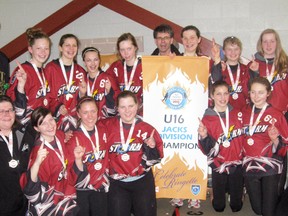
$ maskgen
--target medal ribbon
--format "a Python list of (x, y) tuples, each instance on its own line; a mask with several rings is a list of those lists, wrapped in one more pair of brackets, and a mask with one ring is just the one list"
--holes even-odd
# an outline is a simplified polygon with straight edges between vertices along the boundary
[(275, 65), (274, 62), (270, 71), (269, 71), (268, 67), (269, 63), (268, 65), (268, 61), (269, 60), (265, 59), (266, 63), (266, 76), (269, 82), (271, 83), (271, 81), (272, 81), (275, 69)]
[(55, 152), (56, 155), (59, 159), (63, 166), (64, 170), (66, 169), (66, 165), (63, 151), (62, 146), (60, 142), (56, 136), (55, 137), (56, 144), (59, 150), (60, 154), (54, 149), (52, 145), (48, 142), (41, 136), (40, 139), (43, 143), (44, 141), (44, 145), (48, 147), (50, 149)]
[(268, 103), (266, 103), (262, 108), (255, 122), (254, 123), (253, 125), (254, 115), (255, 109), (255, 105), (253, 105), (253, 106), (250, 118), (249, 129), (249, 134), (251, 137), (254, 133), (256, 127), (259, 123), (260, 118), (261, 118), (265, 111), (268, 105)]
[(70, 86), (72, 85), (74, 70), (74, 62), (72, 62), (71, 70), (70, 71), (69, 81), (68, 83), (66, 71), (64, 65), (63, 60), (60, 58), (59, 60), (62, 73), (64, 77), (66, 84), (67, 92), (71, 91), (70, 90)]
[(236, 80), (234, 81), (233, 75), (230, 67), (229, 64), (226, 63), (228, 72), (232, 86), (232, 90), (234, 91), (236, 90), (239, 83), (240, 73), (240, 64), (238, 63), (237, 71), (236, 76)]
[(223, 132), (226, 138), (227, 139), (228, 139), (229, 129), (229, 110), (228, 105), (225, 111), (226, 125), (226, 127), (220, 115), (216, 109), (215, 107), (214, 110), (217, 114), (219, 118)]
[(96, 80), (99, 74), (99, 72), (98, 72), (94, 79), (91, 89), (90, 90), (90, 85), (89, 74), (87, 74), (87, 94), (88, 96), (92, 96), (93, 95), (93, 91), (95, 86)]
[(7, 145), (9, 151), (12, 158), (13, 158), (13, 135), (11, 130), (9, 134), (8, 138), (9, 136), (9, 142), (4, 134), (3, 136), (2, 133), (0, 135)]
[(133, 81), (133, 79), (136, 69), (138, 62), (138, 58), (136, 57), (131, 73), (129, 80), (129, 83), (128, 81), (127, 68), (126, 61), (124, 61), (124, 78), (125, 86), (125, 90), (129, 90), (131, 85)]
[(89, 139), (92, 146), (92, 148), (94, 152), (94, 153), (99, 154), (100, 149), (99, 144), (99, 136), (98, 131), (96, 126), (94, 127), (95, 129), (94, 135), (95, 137), (96, 144), (94, 145), (93, 141), (92, 141), (90, 136), (88, 132), (84, 126), (83, 125), (82, 123), (80, 126), (80, 127), (86, 137)]
[[(40, 82), (43, 90), (43, 96), (46, 96), (47, 91), (46, 86), (46, 80), (43, 72), (43, 70), (40, 76), (40, 74), (40, 73), (37, 66), (35, 65), (37, 64), (35, 64), (30, 61), (30, 62), (32, 65), (34, 69), (34, 71), (35, 71)], [(41, 75), (43, 75), (42, 76), (41, 78)]]
[(128, 149), (129, 143), (131, 138), (134, 131), (136, 120), (136, 118), (134, 118), (133, 122), (130, 129), (126, 142), (125, 143), (124, 133), (122, 121), (121, 117), (120, 120), (120, 130), (121, 142), (123, 151), (126, 152)]

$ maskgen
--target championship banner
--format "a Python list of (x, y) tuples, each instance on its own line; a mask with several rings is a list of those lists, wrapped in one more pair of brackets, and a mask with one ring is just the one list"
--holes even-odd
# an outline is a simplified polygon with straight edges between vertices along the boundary
[(208, 89), (209, 59), (205, 57), (190, 57), (178, 56), (173, 58), (156, 56), (142, 56), (142, 62), (143, 76), (144, 120), (154, 126), (160, 134), (164, 143), (164, 157), (161, 162), (153, 167), (156, 187), (156, 197), (158, 198), (206, 199), (207, 181), (207, 159), (198, 148), (198, 135), (197, 131), (199, 124), (199, 120), (203, 115), (208, 103)]

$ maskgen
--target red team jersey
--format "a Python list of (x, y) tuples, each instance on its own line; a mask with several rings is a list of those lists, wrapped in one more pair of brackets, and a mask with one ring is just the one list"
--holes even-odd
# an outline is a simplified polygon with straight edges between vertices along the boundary
[(83, 157), (82, 156), (84, 167), (84, 171), (82, 172), (78, 169), (75, 163), (72, 170), (72, 181), (75, 186), (77, 190), (93, 190), (103, 192), (108, 192), (109, 187), (108, 172), (108, 158), (107, 139), (107, 135), (105, 130), (105, 126), (101, 125), (101, 123), (97, 123), (97, 127), (99, 142), (99, 153), (95, 156), (93, 149), (91, 142), (92, 141), (95, 147), (96, 145), (95, 131), (90, 135), (91, 141), (86, 137), (80, 127), (74, 132), (72, 137), (67, 144), (70, 152), (70, 157), (74, 158), (74, 154), (73, 151), (77, 144), (77, 139), (81, 146), (85, 147), (85, 153)]
[[(116, 115), (116, 109), (115, 102), (120, 91), (117, 81), (114, 77), (109, 74), (102, 71), (100, 71), (100, 73), (97, 77), (95, 82), (95, 79), (91, 79), (87, 74), (86, 81), (88, 86), (89, 84), (89, 88), (87, 88), (87, 94), (88, 96), (92, 96), (95, 100), (97, 104), (98, 110), (98, 118), (102, 119)], [(109, 94), (105, 94), (105, 83), (107, 79), (109, 79), (111, 83), (111, 89)]]
[[(72, 84), (71, 82), (68, 90), (67, 88), (67, 84), (63, 74), (60, 66), (59, 59), (49, 62), (45, 68), (45, 75), (47, 80), (50, 85), (50, 92), (48, 95), (50, 103), (50, 109), (58, 118), (57, 112), (60, 106), (64, 104), (68, 111), (68, 115), (59, 119), (60, 128), (65, 132), (70, 129), (76, 129), (76, 106), (78, 102), (79, 92), (79, 86), (80, 82), (84, 80), (86, 76), (85, 70), (78, 64), (74, 63), (74, 68), (72, 80)], [(69, 82), (70, 72), (71, 74), (70, 67), (67, 73), (66, 71), (67, 78), (67, 82)], [(68, 126), (66, 125), (69, 121)]]
[[(137, 97), (139, 105), (139, 109), (138, 114), (142, 116), (143, 116), (143, 83), (142, 68), (142, 64), (141, 59), (142, 58), (138, 57), (138, 62), (133, 79), (133, 81), (129, 89), (129, 90), (137, 95)], [(111, 64), (111, 66), (107, 69), (106, 73), (107, 73), (114, 77), (117, 81), (121, 91), (125, 89), (124, 69), (124, 61), (123, 63), (122, 59)], [(128, 81), (129, 81), (132, 69), (133, 68), (128, 66), (127, 69), (127, 75)]]
[[(29, 211), (31, 215), (51, 215), (53, 211), (53, 215), (66, 215), (63, 212), (67, 211), (69, 207), (72, 209), (77, 206), (74, 200), (76, 197), (76, 192), (74, 186), (69, 184), (70, 173), (69, 170), (73, 161), (68, 161), (67, 171), (63, 167), (63, 165), (58, 157), (55, 152), (45, 145), (44, 146), (48, 151), (49, 153), (43, 161), (40, 166), (38, 174), (38, 181), (34, 183), (31, 179), (30, 174), (30, 169), (36, 160), (38, 151), (41, 145), (42, 141), (38, 138), (35, 142), (35, 146), (32, 150), (30, 155), (30, 159), (28, 167), (28, 173), (22, 175), (20, 183), (27, 198), (29, 202)], [(57, 131), (56, 136), (60, 142), (63, 150), (65, 160), (67, 161), (68, 157), (68, 153), (64, 143), (65, 134), (61, 131)], [(50, 143), (59, 154), (60, 150), (56, 147), (57, 145)]]
[[(286, 154), (287, 149), (288, 135), (288, 128), (286, 120), (282, 113), (277, 110), (271, 106), (269, 104), (259, 121), (252, 136), (248, 133), (251, 114), (252, 110), (251, 106), (247, 106), (243, 111), (243, 121), (245, 134), (243, 146), (244, 148), (244, 153), (243, 166), (246, 172), (246, 175), (256, 175), (261, 176), (279, 174), (282, 172), (283, 160)], [(275, 126), (279, 131), (280, 136), (279, 140), (279, 144), (276, 150), (273, 150), (272, 142), (268, 134), (268, 129), (272, 124), (273, 120), (275, 122)], [(254, 124), (260, 112), (256, 107), (254, 115)]]
[[(242, 131), (242, 113), (237, 109), (235, 109), (229, 106), (229, 128), (228, 139), (231, 145), (227, 146), (223, 144), (227, 138), (224, 134), (220, 121), (219, 117), (215, 111), (211, 108), (206, 109), (205, 113), (202, 120), (203, 124), (207, 127), (208, 136), (202, 140), (199, 140), (199, 147), (203, 154), (208, 155), (208, 165), (210, 165), (215, 172), (223, 173), (224, 172), (229, 173), (229, 168), (233, 166), (242, 165), (242, 144), (243, 140)], [(226, 119), (225, 112), (219, 113), (224, 123), (226, 123)]]
[[(158, 132), (155, 129), (154, 137), (156, 144), (156, 148), (151, 148), (147, 146), (144, 142), (145, 139), (148, 138), (154, 129), (152, 126), (147, 123), (142, 121), (141, 119), (137, 119), (133, 133), (129, 143), (128, 152), (121, 152), (120, 125), (119, 116), (103, 120), (103, 122), (106, 126), (108, 135), (109, 161), (109, 174), (112, 179), (118, 180), (134, 176), (140, 176), (146, 173), (150, 170), (152, 165), (160, 162), (163, 155), (163, 142)], [(127, 124), (123, 124), (124, 136), (126, 142), (131, 125)]]
[[(25, 96), (17, 91), (17, 87), (18, 81), (16, 77), (16, 73), (19, 68), (17, 67), (13, 72), (10, 79), (10, 86), (6, 93), (15, 103), (16, 107), (16, 115), (21, 119), (21, 123), (25, 125), (30, 119), (33, 110), (38, 107), (42, 106), (48, 108), (49, 108), (49, 102), (46, 95), (50, 92), (49, 83), (44, 82), (44, 87), (38, 77), (37, 73), (30, 62), (26, 62), (21, 65), (27, 74), (27, 78), (24, 89), (25, 91)], [(45, 72), (43, 74), (44, 68), (38, 70), (41, 78), (43, 81), (43, 76)], [(23, 100), (27, 100), (27, 108), (20, 105), (26, 104), (25, 102), (23, 104)], [(46, 94), (44, 93), (45, 89), (46, 87)]]
[[(270, 81), (272, 88), (271, 96), (269, 98), (269, 103), (273, 105), (273, 107), (274, 107), (285, 114), (287, 112), (288, 106), (288, 90), (287, 92), (288, 86), (288, 80), (287, 73), (283, 73), (283, 75), (281, 76), (273, 71), (274, 75), (271, 81)], [(255, 57), (255, 61), (259, 63), (259, 68), (257, 76), (264, 77), (268, 78), (267, 77), (266, 72), (266, 65), (269, 72), (273, 72), (270, 70), (272, 69), (273, 61), (269, 60), (267, 65), (266, 62), (262, 56), (256, 54)], [(248, 66), (251, 64), (250, 62)]]

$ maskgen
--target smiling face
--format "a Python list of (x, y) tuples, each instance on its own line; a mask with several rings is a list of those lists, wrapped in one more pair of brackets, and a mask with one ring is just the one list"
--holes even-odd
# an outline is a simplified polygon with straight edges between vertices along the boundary
[(128, 124), (132, 124), (134, 119), (136, 116), (138, 109), (138, 105), (132, 97), (128, 96), (129, 97), (120, 98), (118, 104), (118, 111), (123, 122)]
[(201, 41), (201, 37), (199, 38), (198, 39), (197, 33), (193, 30), (187, 30), (183, 32), (182, 41), (185, 50), (185, 54), (193, 56), (195, 56), (196, 52), (198, 46)]
[(274, 58), (277, 46), (277, 41), (274, 33), (265, 33), (267, 34), (263, 34), (262, 38), (262, 42), (261, 43), (265, 58)]
[(227, 87), (223, 85), (216, 87), (214, 92), (211, 94), (211, 98), (212, 98), (214, 102), (214, 106), (217, 111), (220, 112), (224, 112), (226, 110), (228, 102), (229, 102), (229, 91)]
[(43, 118), (39, 118), (38, 122), (39, 122), (43, 119), (42, 123), (37, 126), (34, 127), (36, 131), (38, 131), (41, 135), (46, 141), (50, 142), (54, 140), (54, 137), (56, 133), (56, 129), (57, 127), (56, 122), (50, 113)]
[(10, 131), (15, 121), (15, 112), (13, 107), (11, 103), (6, 101), (4, 101), (0, 103), (0, 130), (3, 131)]
[(63, 44), (61, 45), (63, 46), (59, 46), (59, 49), (61, 53), (61, 58), (63, 59), (64, 65), (66, 61), (69, 62), (73, 61), (73, 60), (77, 54), (78, 48), (77, 42), (75, 38), (71, 37), (65, 39)]
[(166, 56), (170, 54), (171, 50), (171, 44), (173, 43), (173, 39), (168, 32), (158, 32), (156, 38), (154, 40), (156, 45), (159, 50), (159, 54), (163, 56)]
[(37, 67), (42, 67), (44, 63), (45, 63), (48, 58), (50, 54), (50, 41), (46, 38), (41, 38), (39, 39), (35, 39), (35, 41), (33, 45), (28, 47), (28, 50), (32, 56), (32, 62), (36, 64)]
[(262, 108), (266, 103), (268, 96), (269, 98), (270, 93), (267, 89), (265, 85), (261, 83), (253, 83), (251, 86), (250, 92), (250, 96), (251, 100), (254, 104), (256, 108)]
[(223, 51), (227, 60), (227, 63), (230, 65), (234, 65), (238, 64), (239, 58), (240, 60), (241, 52), (241, 48), (236, 44), (231, 44), (231, 43), (226, 45)]
[(86, 67), (90, 77), (95, 77), (99, 70), (100, 61), (99, 54), (97, 52), (93, 51), (89, 51), (85, 53), (84, 62), (84, 63)]
[(81, 103), (80, 107), (77, 112), (78, 117), (82, 120), (81, 121), (82, 125), (86, 128), (87, 131), (89, 131), (93, 130), (97, 121), (98, 117), (98, 110), (95, 101), (86, 101), (82, 103)]

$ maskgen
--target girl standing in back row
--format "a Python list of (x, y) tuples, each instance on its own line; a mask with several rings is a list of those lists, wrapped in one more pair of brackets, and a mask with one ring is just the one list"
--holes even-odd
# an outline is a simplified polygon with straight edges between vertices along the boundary
[(282, 47), (280, 38), (278, 33), (273, 29), (265, 29), (261, 34), (258, 40), (257, 45), (257, 52), (253, 58), (255, 58), (248, 64), (250, 71), (251, 79), (258, 76), (267, 78), (271, 85), (271, 98), (269, 98), (269, 103), (273, 105), (277, 109), (286, 115), (286, 120), (288, 120), (287, 112), (288, 106), (288, 75), (287, 77), (288, 69), (288, 58), (285, 52)]
[(85, 96), (86, 92), (86, 84), (84, 80), (86, 75), (85, 70), (79, 65), (75, 62), (75, 58), (77, 54), (79, 45), (79, 39), (75, 35), (71, 34), (66, 34), (61, 37), (59, 44), (59, 48), (61, 56), (59, 59), (55, 59), (48, 63), (45, 69), (45, 75), (50, 86), (50, 93), (48, 94), (50, 103), (50, 109), (54, 115), (58, 118), (58, 128), (66, 132), (75, 130), (77, 123), (76, 106), (79, 98)]
[(137, 97), (139, 109), (138, 114), (143, 117), (143, 85), (142, 66), (142, 62), (141, 57), (137, 57), (138, 46), (135, 37), (130, 33), (124, 33), (118, 38), (117, 43), (117, 48), (118, 54), (121, 59), (113, 63), (108, 69), (105, 73), (111, 74), (118, 82), (121, 91), (130, 91), (134, 93)]

